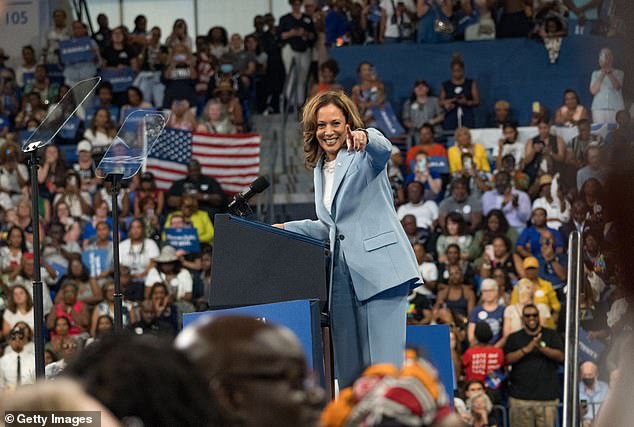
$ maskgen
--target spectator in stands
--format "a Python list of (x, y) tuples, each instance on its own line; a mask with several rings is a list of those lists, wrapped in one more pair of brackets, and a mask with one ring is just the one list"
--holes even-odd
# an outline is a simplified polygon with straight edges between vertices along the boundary
[(574, 231), (578, 231), (582, 236), (584, 232), (590, 225), (588, 220), (590, 216), (590, 209), (584, 200), (579, 197), (572, 202), (571, 216), (570, 221), (563, 224), (559, 230), (562, 236), (566, 250), (567, 251), (569, 235)]
[(218, 59), (222, 57), (223, 55), (229, 51), (229, 39), (227, 31), (224, 27), (216, 26), (211, 28), (208, 32), (207, 37), (209, 41), (210, 49), (210, 54)]
[(17, 202), (27, 191), (29, 181), (28, 180), (29, 175), (27, 167), (22, 163), (21, 152), (17, 144), (11, 142), (7, 142), (0, 147), (0, 205), (5, 209), (10, 209), (14, 207)]
[[(70, 64), (64, 64), (64, 68), (63, 72), (64, 78), (64, 83), (71, 86), (83, 80), (93, 77), (97, 75), (97, 69), (101, 62), (101, 58), (99, 49), (99, 45), (95, 41), (91, 40), (92, 54), (92, 58), (82, 61)], [(71, 27), (72, 31), (71, 36), (71, 40), (76, 40), (89, 37), (87, 25), (80, 21), (73, 21)]]
[(473, 238), (471, 235), (466, 234), (466, 225), (463, 216), (457, 212), (450, 212), (447, 216), (443, 232), (438, 238), (436, 242), (436, 251), (439, 255), (437, 259), (441, 262), (446, 262), (446, 256), (444, 255), (449, 245), (454, 244), (459, 246), (462, 260), (467, 260), (470, 254)]
[(486, 192), (482, 198), (482, 206), (483, 212), (486, 216), (493, 209), (501, 209), (504, 213), (510, 226), (521, 232), (525, 227), (526, 222), (529, 218), (531, 214), (531, 210), (530, 199), (526, 193), (512, 188), (509, 174), (505, 172), (501, 172), (496, 175), (495, 189)]
[(448, 286), (442, 288), (438, 291), (437, 298), (434, 308), (434, 312), (436, 315), (441, 308), (447, 308), (453, 311), (457, 318), (457, 324), (466, 324), (468, 318), (468, 314), (472, 311), (476, 303), (476, 297), (472, 287), (464, 283), (464, 279), (463, 272), (460, 266), (456, 265), (450, 265), (446, 268), (449, 274)]
[(514, 289), (517, 288), (518, 302), (511, 304), (510, 300), (504, 311), (503, 335), (505, 339), (511, 334), (522, 329), (522, 311), (525, 306), (529, 304), (533, 304), (538, 308), (540, 319), (540, 324), (552, 323), (550, 310), (545, 303), (535, 303), (535, 283), (527, 279), (520, 279)]
[[(73, 242), (77, 242), (81, 234), (81, 226), (79, 217), (73, 216), (68, 203), (63, 200), (60, 200), (54, 205), (52, 221), (61, 224), (64, 230), (64, 240)], [(63, 193), (57, 193), (56, 197), (58, 197)]]
[(91, 198), (89, 194), (82, 193), (80, 186), (81, 184), (79, 176), (75, 171), (71, 170), (67, 172), (65, 179), (64, 191), (60, 191), (53, 197), (53, 202), (56, 212), (58, 203), (62, 202), (66, 203), (70, 211), (70, 216), (78, 220), (89, 218), (89, 215), (92, 213)]
[(135, 323), (128, 326), (128, 329), (137, 335), (146, 335), (148, 334), (162, 336), (174, 336), (176, 332), (171, 324), (163, 320), (161, 320), (157, 317), (153, 302), (147, 299), (142, 301), (139, 308), (140, 310), (140, 319)]
[(111, 83), (107, 81), (101, 81), (95, 90), (95, 93), (97, 97), (96, 104), (93, 109), (88, 111), (87, 118), (94, 117), (94, 114), (98, 108), (104, 108), (109, 110), (111, 118), (118, 118), (120, 110), (119, 106), (113, 104), (113, 88)]
[(68, 268), (69, 260), (74, 256), (80, 255), (81, 249), (76, 240), (66, 237), (64, 225), (58, 222), (54, 222), (49, 224), (46, 231), (46, 235), (43, 239), (43, 246), (42, 255), (45, 261), (51, 265), (55, 264), (65, 269)]
[(59, 63), (59, 41), (70, 39), (70, 31), (66, 23), (67, 16), (65, 10), (61, 9), (55, 9), (52, 14), (53, 20), (53, 24), (47, 36), (46, 45), (43, 50), (43, 58), (45, 63), (54, 64)]
[(152, 260), (159, 255), (159, 251), (158, 247), (154, 241), (144, 237), (143, 228), (143, 222), (139, 219), (133, 219), (129, 226), (127, 238), (121, 242), (119, 250), (120, 254), (120, 264), (130, 267), (133, 280), (140, 281), (144, 281), (147, 274), (153, 266)]
[(474, 110), (480, 103), (480, 98), (478, 86), (474, 80), (465, 77), (465, 66), (463, 58), (460, 54), (454, 54), (450, 65), (451, 71), (451, 79), (442, 83), (440, 95), (440, 104), (446, 112), (443, 124), (443, 129), (451, 131), (461, 128), (476, 128)]
[(585, 165), (587, 147), (593, 146), (602, 147), (604, 144), (604, 140), (602, 136), (591, 133), (591, 126), (590, 121), (586, 119), (582, 119), (577, 125), (578, 131), (578, 135), (576, 136), (570, 141), (569, 146), (571, 161), (579, 168)]
[(532, 2), (525, 0), (504, 0), (498, 5), (502, 11), (497, 28), (497, 38), (516, 37), (527, 37), (532, 27), (531, 22), (532, 6)]
[(54, 326), (50, 343), (53, 350), (59, 355), (61, 359), (70, 360), (81, 348), (80, 346), (83, 342), (75, 335), (70, 335), (71, 326), (71, 322), (68, 317), (60, 316), (55, 319)]
[(343, 88), (340, 84), (336, 83), (336, 78), (339, 72), (339, 67), (336, 61), (331, 58), (320, 65), (319, 69), (320, 71), (319, 75), (320, 79), (318, 83), (313, 84), (310, 95), (312, 97), (318, 93), (323, 92), (330, 90), (342, 90)]
[(158, 320), (169, 323), (176, 332), (179, 328), (179, 313), (176, 305), (171, 302), (170, 293), (168, 287), (168, 285), (162, 282), (157, 282), (150, 288), (149, 298), (153, 303), (155, 314)]
[[(606, 382), (599, 380), (599, 368), (595, 362), (589, 360), (581, 363), (579, 370), (579, 376), (581, 381), (579, 385), (579, 398), (582, 403), (581, 409), (584, 420), (592, 421), (597, 415), (601, 405), (607, 396), (608, 390), (608, 385)], [(584, 400), (586, 404), (585, 409), (583, 405)]]
[(229, 50), (223, 57), (223, 59), (229, 59), (234, 67), (235, 72), (239, 74), (242, 81), (242, 85), (246, 88), (251, 87), (251, 77), (255, 74), (256, 66), (256, 61), (255, 54), (248, 52), (244, 50), (242, 36), (239, 34), (235, 33), (231, 35), (229, 46)]
[(438, 224), (444, 228), (446, 223), (447, 216), (452, 212), (457, 212), (461, 214), (467, 226), (468, 233), (471, 234), (477, 230), (482, 220), (482, 210), (480, 201), (475, 196), (470, 195), (468, 181), (464, 178), (460, 177), (454, 179), (451, 183), (449, 189), (450, 195), (440, 203), (439, 210)]
[(52, 307), (46, 318), (47, 327), (52, 330), (57, 328), (57, 319), (62, 318), (66, 318), (69, 324), (69, 328), (67, 332), (69, 336), (75, 336), (87, 331), (90, 325), (89, 312), (88, 305), (82, 301), (78, 299), (78, 285), (73, 281), (68, 280), (63, 283), (59, 291), (62, 295), (59, 302)]
[(14, 390), (17, 386), (35, 383), (35, 357), (33, 352), (29, 351), (25, 348), (30, 341), (30, 331), (27, 331), (28, 327), (16, 327), (12, 328), (9, 334), (9, 347), (12, 351), (5, 351), (4, 355), (0, 359), (0, 389), (5, 390)]
[(35, 91), (31, 91), (30, 93), (22, 98), (22, 105), (21, 109), (17, 114), (15, 118), (14, 128), (17, 130), (21, 130), (34, 131), (46, 116), (47, 112), (47, 108), (42, 102), (39, 93)]
[(109, 27), (109, 23), (107, 15), (100, 13), (97, 17), (98, 30), (94, 33), (93, 37), (100, 49), (106, 47), (110, 42), (111, 34), (111, 30)]
[(514, 283), (518, 280), (521, 269), (521, 257), (517, 254), (513, 252), (509, 240), (503, 235), (496, 235), (490, 244), (485, 247), (482, 258), (474, 262), (474, 266), (479, 269), (481, 278), (486, 278), (492, 276), (493, 271), (498, 270), (502, 270), (506, 277)]
[(39, 64), (35, 67), (33, 80), (25, 85), (24, 94), (27, 94), (33, 91), (39, 93), (42, 103), (46, 105), (53, 103), (58, 99), (59, 93), (59, 84), (54, 82), (50, 82), (47, 73), (46, 68), (43, 64)]
[[(97, 320), (100, 316), (107, 315), (114, 318), (114, 296), (115, 288), (114, 283), (111, 279), (107, 279), (102, 286), (102, 299), (92, 310), (90, 326), (90, 336), (95, 338), (98, 324)], [(122, 318), (123, 326), (125, 327), (136, 322), (136, 315), (135, 310), (132, 309), (132, 304), (124, 299), (122, 306)]]
[(367, 127), (374, 119), (371, 109), (375, 107), (381, 107), (385, 100), (385, 91), (384, 84), (378, 78), (374, 66), (370, 63), (366, 61), (360, 63), (357, 69), (357, 74), (359, 78), (359, 83), (353, 86), (351, 97), (357, 107)]
[(410, 182), (415, 181), (422, 183), (425, 189), (425, 200), (436, 200), (442, 193), (442, 180), (440, 174), (439, 174), (430, 168), (430, 157), (423, 151), (417, 153), (413, 161), (412, 173), (405, 178), (405, 183), (409, 184)]
[[(301, 11), (302, 0), (289, 0), (292, 10), (291, 12), (281, 17), (277, 31), (279, 32), (282, 45), (282, 56), (286, 72), (286, 97), (289, 103), (289, 106), (298, 108), (303, 104), (306, 97), (305, 88), (311, 62), (312, 58), (312, 49), (315, 43), (317, 36), (312, 18)], [(295, 64), (292, 71), (290, 65)]]
[(563, 344), (558, 334), (547, 328), (542, 328), (539, 319), (539, 312), (536, 306), (528, 303), (522, 310), (523, 328), (508, 337), (504, 348), (506, 364), (512, 367), (510, 378), (511, 383), (509, 401), (511, 426), (553, 426), (555, 421), (560, 387), (558, 372), (558, 367), (564, 360)]
[(448, 161), (446, 148), (441, 144), (434, 142), (434, 137), (435, 131), (433, 126), (428, 123), (423, 123), (416, 137), (412, 142), (416, 141), (418, 143), (407, 150), (406, 161), (406, 166), (412, 169), (411, 164), (417, 154), (423, 152), (432, 157), (443, 157), (444, 161)]
[(24, 86), (32, 80), (34, 76), (35, 67), (37, 64), (37, 60), (34, 48), (30, 45), (22, 46), (22, 63), (17, 68), (15, 74), (15, 80), (19, 88), (24, 88)]
[[(109, 229), (112, 228), (112, 220), (108, 213), (109, 213), (109, 209), (108, 205), (105, 200), (101, 199), (98, 204), (94, 203), (94, 213), (91, 219), (87, 222), (83, 228), (81, 237), (84, 247), (90, 241), (98, 234), (97, 230), (100, 223), (104, 222), (108, 224)], [(110, 235), (106, 236), (106, 240), (110, 237), (108, 236)]]
[(168, 54), (167, 48), (161, 44), (161, 28), (154, 26), (150, 32), (150, 36), (147, 41), (139, 56), (140, 71), (135, 78), (133, 85), (141, 90), (143, 94), (143, 98), (153, 105), (162, 107), (165, 87), (161, 81), (162, 73), (165, 65), (163, 59), (167, 58)]
[(460, 267), (463, 275), (463, 282), (475, 290), (475, 274), (470, 262), (462, 259), (460, 248), (457, 244), (450, 244), (447, 248), (443, 258), (447, 258), (445, 262), (438, 260), (439, 282), (446, 285), (449, 280), (449, 268), (454, 265)]
[[(473, 325), (473, 340), (469, 348), (462, 354), (462, 364), (464, 368), (466, 381), (476, 380), (485, 381), (488, 374), (504, 367), (504, 353), (501, 346), (493, 346), (493, 335), (490, 324), (487, 320), (481, 320)], [(489, 407), (487, 414), (491, 411)], [(471, 321), (469, 326), (472, 326)]]
[[(230, 316), (214, 318), (187, 328), (176, 338), (175, 346), (184, 352), (203, 374), (204, 378), (211, 388), (211, 399), (207, 402), (212, 408), (211, 424), (221, 426), (263, 426), (286, 425), (317, 426), (324, 392), (311, 381), (307, 381), (307, 369), (304, 355), (298, 339), (286, 328), (250, 318)], [(226, 397), (241, 395), (245, 400), (230, 399)], [(259, 381), (244, 381), (258, 377)]]
[(107, 108), (97, 108), (90, 125), (84, 133), (83, 137), (91, 146), (91, 151), (93, 155), (100, 159), (103, 155), (116, 134), (116, 127), (111, 117), (110, 112)]
[(530, 181), (529, 177), (526, 173), (521, 170), (516, 168), (516, 163), (515, 158), (512, 154), (508, 154), (503, 156), (501, 160), (501, 165), (498, 170), (498, 174), (501, 171), (507, 172), (511, 177), (513, 187), (521, 191), (529, 192), (530, 188)]
[(509, 226), (509, 224), (503, 212), (499, 209), (492, 209), (487, 215), (484, 221), (484, 228), (476, 231), (474, 237), (474, 241), (472, 246), (473, 250), (471, 257), (473, 259), (480, 257), (485, 249), (486, 246), (492, 244), (494, 239), (500, 235), (504, 235), (510, 244), (509, 249), (514, 248), (519, 235), (515, 229)]
[(579, 96), (573, 89), (566, 89), (564, 92), (564, 104), (557, 110), (554, 123), (555, 125), (560, 126), (572, 127), (577, 125), (582, 119), (589, 119), (590, 115), (588, 110), (584, 106), (580, 104)]
[(127, 98), (126, 102), (121, 109), (121, 116), (118, 123), (123, 123), (128, 114), (135, 110), (142, 109), (152, 109), (152, 105), (148, 102), (144, 100), (142, 91), (138, 87), (134, 86), (130, 86), (126, 91)]
[(469, 176), (476, 175), (475, 171), (481, 171), (490, 172), (490, 167), (486, 151), (482, 145), (478, 144), (473, 144), (471, 140), (471, 134), (468, 128), (462, 127), (455, 130), (455, 136), (456, 144), (449, 148), (448, 153), (450, 173), (463, 172)]
[(413, 142), (420, 143), (417, 140), (418, 133), (422, 130), (423, 125), (427, 124), (432, 126), (432, 138), (434, 133), (438, 133), (442, 130), (440, 125), (444, 119), (444, 114), (439, 104), (438, 98), (431, 95), (431, 88), (427, 82), (423, 80), (417, 80), (414, 84), (414, 89), (409, 99), (403, 104), (402, 113), (402, 121), (409, 134), (410, 138), (414, 138)]
[(183, 44), (177, 44), (170, 52), (166, 67), (163, 73), (163, 81), (165, 85), (163, 108), (168, 108), (172, 107), (174, 101), (188, 100), (189, 108), (196, 105), (196, 88), (197, 74), (195, 60), (190, 50)]
[[(502, 347), (503, 328), (504, 316), (504, 306), (499, 305), (498, 300), (498, 283), (493, 279), (483, 279), (481, 286), (481, 295), (480, 304), (476, 305), (473, 310), (469, 312), (469, 320), (467, 332), (468, 343), (473, 347), (479, 344), (487, 344)], [(465, 363), (465, 367), (467, 374), (467, 381), (471, 379), (468, 374), (469, 370)], [(500, 366), (492, 369), (498, 369), (503, 363), (503, 353), (500, 362)], [(489, 328), (481, 326), (480, 323), (485, 323)], [(488, 336), (477, 335), (483, 333)], [(485, 375), (489, 372), (481, 372)], [(480, 379), (484, 380), (484, 376)]]
[[(79, 257), (75, 256), (69, 260), (67, 273), (60, 279), (60, 283), (64, 283), (66, 281), (74, 282), (77, 286), (77, 300), (90, 305), (98, 303), (101, 299), (101, 290), (96, 280), (91, 280), (89, 273)], [(65, 295), (59, 292), (56, 296), (56, 303), (62, 302), (60, 296)]]
[(402, 220), (405, 215), (410, 214), (415, 216), (418, 227), (432, 230), (438, 217), (438, 207), (435, 202), (430, 200), (424, 202), (424, 184), (418, 181), (412, 181), (407, 187), (408, 202), (400, 206), (397, 211), (398, 217)]
[[(567, 34), (567, 23), (561, 14), (553, 9), (547, 12), (541, 11), (536, 11), (536, 20), (537, 24), (533, 30), (538, 36), (542, 38), (545, 47), (548, 53), (550, 63), (553, 64), (557, 61), (561, 47), (562, 40)], [(543, 13), (545, 13), (543, 22), (538, 22), (542, 19), (537, 18)], [(547, 6), (541, 9), (545, 9)]]
[(85, 340), (84, 349), (89, 345), (94, 343), (98, 341), (105, 336), (114, 332), (114, 321), (111, 316), (107, 315), (102, 315), (97, 318), (97, 327), (95, 337), (90, 337)]
[(567, 153), (565, 143), (561, 137), (551, 134), (551, 127), (547, 120), (540, 120), (538, 124), (538, 135), (528, 141), (525, 146), (524, 161), (524, 170), (529, 176), (531, 183), (537, 179), (541, 173), (547, 173), (552, 175), (556, 171), (564, 171), (566, 167), (566, 159)]
[(197, 132), (213, 133), (232, 134), (237, 132), (236, 128), (232, 123), (227, 113), (225, 106), (217, 99), (210, 99), (204, 108), (202, 116), (196, 129)]
[(208, 213), (204, 210), (199, 209), (198, 201), (195, 195), (191, 194), (185, 194), (180, 199), (180, 209), (168, 215), (166, 220), (165, 227), (169, 226), (172, 215), (182, 215), (185, 223), (197, 230), (200, 243), (204, 243), (213, 244), (214, 229)]
[(489, 127), (493, 127), (500, 128), (507, 123), (516, 123), (514, 119), (511, 111), (511, 107), (509, 102), (505, 100), (499, 100), (495, 102), (494, 110), (494, 114), (491, 118), (488, 125)]
[(239, 99), (236, 95), (236, 92), (234, 87), (229, 81), (221, 80), (214, 90), (214, 97), (223, 105), (226, 110), (231, 122), (238, 132), (242, 132), (244, 129), (244, 119), (243, 110)]
[(540, 194), (541, 197), (535, 200), (532, 206), (533, 212), (538, 208), (544, 209), (547, 214), (547, 226), (552, 229), (559, 230), (561, 226), (569, 221), (571, 208), (570, 203), (564, 196), (563, 190), (559, 183), (559, 176), (557, 175), (553, 178), (549, 175), (545, 174), (539, 178)]
[(151, 197), (156, 203), (154, 214), (159, 215), (163, 215), (165, 207), (165, 196), (164, 192), (158, 189), (156, 183), (154, 175), (150, 172), (144, 172), (141, 176), (139, 189), (135, 192), (134, 203), (134, 213), (136, 218), (142, 216), (141, 201), (147, 197)]
[(388, 0), (381, 0), (380, 4), (381, 12), (381, 16), (379, 32), (379, 43), (396, 43), (406, 41), (411, 41), (414, 34), (414, 30), (413, 23), (416, 19), (416, 7), (413, 0), (406, 0), (395, 2)]
[(521, 164), (524, 154), (524, 144), (518, 140), (519, 133), (516, 125), (510, 122), (504, 124), (502, 127), (503, 138), (498, 141), (498, 150), (496, 158), (496, 168), (501, 170), (503, 164), (502, 160), (505, 155), (513, 155), (516, 164)]
[(27, 289), (21, 285), (15, 285), (10, 288), (7, 308), (3, 311), (3, 318), (2, 335), (6, 338), (10, 338), (10, 333), (16, 326), (20, 322), (24, 322), (29, 325), (30, 329), (34, 327), (34, 322), (33, 301), (31, 296)]
[[(534, 304), (544, 303), (549, 309), (551, 316), (543, 325), (549, 328), (554, 328), (559, 317), (559, 313), (561, 309), (561, 305), (553, 288), (552, 283), (539, 277), (539, 262), (537, 258), (533, 257), (526, 257), (523, 262), (524, 276), (532, 282), (535, 290), (534, 299)], [(512, 304), (519, 302), (519, 289), (517, 286), (513, 289), (512, 296)]]
[(1, 92), (0, 105), (0, 110), (4, 114), (10, 117), (15, 117), (15, 115), (18, 111), (20, 106), (17, 95), (18, 91), (14, 80), (13, 73), (9, 72), (7, 77), (2, 77), (3, 81), (0, 86), (2, 90)]
[(197, 124), (196, 118), (189, 100), (185, 99), (174, 99), (171, 104), (170, 116), (167, 122), (166, 127), (173, 129), (177, 129), (187, 131), (195, 131)]
[(162, 248), (159, 256), (154, 259), (155, 267), (152, 268), (145, 279), (145, 298), (149, 298), (150, 291), (154, 283), (159, 282), (165, 283), (169, 288), (171, 302), (191, 302), (192, 298), (192, 278), (191, 274), (187, 269), (183, 267), (177, 256), (176, 251), (172, 246), (167, 245)]
[(226, 207), (226, 196), (218, 182), (213, 178), (202, 174), (200, 162), (196, 159), (192, 159), (187, 166), (187, 176), (182, 179), (174, 181), (167, 193), (167, 205), (172, 209), (178, 208), (181, 204), (181, 199), (183, 195), (188, 194), (193, 195), (197, 200), (200, 208), (208, 212), (212, 220), (216, 213), (222, 213)]
[(432, 230), (425, 228), (418, 228), (417, 223), (416, 217), (412, 214), (405, 214), (401, 220), (401, 224), (409, 241), (413, 245), (419, 243), (426, 245), (431, 239)]
[(613, 68), (613, 55), (610, 49), (604, 47), (599, 54), (599, 61), (600, 69), (592, 73), (590, 87), (590, 91), (593, 95), (592, 110), (592, 119), (594, 123), (615, 123), (616, 112), (624, 109), (624, 104), (622, 90), (624, 75), (623, 71)]
[(451, 21), (453, 16), (453, 5), (451, 1), (447, 0), (416, 0), (416, 15), (418, 19), (416, 26), (416, 41), (419, 43), (435, 43), (448, 42), (453, 40), (454, 26)]
[(86, 251), (101, 249), (107, 251), (107, 259), (103, 270), (99, 276), (94, 279), (102, 280), (112, 273), (112, 260), (113, 258), (111, 238), (111, 226), (107, 221), (103, 221), (96, 224), (96, 233), (94, 237), (89, 239), (84, 242), (84, 247)]
[(188, 30), (186, 21), (182, 19), (176, 19), (174, 22), (171, 34), (166, 38), (165, 44), (169, 49), (173, 49), (178, 46), (184, 46), (186, 50), (191, 52), (193, 49), (193, 45), (192, 38), (188, 34)]
[(325, 21), (325, 42), (327, 47), (336, 47), (351, 43), (351, 39), (350, 35), (351, 29), (351, 23), (348, 18), (347, 13), (346, 2), (342, 0), (337, 0), (326, 14)]
[(532, 225), (523, 230), (517, 242), (517, 252), (524, 258), (531, 256), (536, 256), (540, 253), (541, 247), (539, 242), (541, 237), (548, 231), (555, 238), (553, 243), (557, 253), (562, 254), (564, 249), (563, 241), (559, 232), (558, 231), (547, 226), (547, 211), (543, 208), (538, 207), (533, 209), (531, 217), (532, 221)]
[(578, 190), (581, 190), (586, 182), (591, 179), (596, 179), (599, 183), (604, 184), (607, 179), (608, 170), (602, 159), (602, 153), (600, 148), (596, 146), (591, 146), (587, 148), (585, 155), (587, 165), (577, 171), (577, 186)]

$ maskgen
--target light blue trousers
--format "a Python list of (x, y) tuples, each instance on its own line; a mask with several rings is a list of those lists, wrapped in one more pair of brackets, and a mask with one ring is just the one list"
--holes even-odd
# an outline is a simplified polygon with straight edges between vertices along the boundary
[(335, 364), (335, 373), (340, 390), (351, 385), (368, 365), (380, 363), (391, 363), (399, 367), (403, 363), (406, 335), (406, 319), (408, 284), (403, 284), (385, 291), (365, 301), (359, 301), (356, 297), (348, 268), (343, 254), (337, 245), (335, 251), (335, 260), (330, 295), (330, 314)]

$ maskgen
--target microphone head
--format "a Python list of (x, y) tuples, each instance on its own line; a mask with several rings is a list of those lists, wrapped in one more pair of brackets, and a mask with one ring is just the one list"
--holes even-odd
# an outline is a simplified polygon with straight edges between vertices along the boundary
[(260, 193), (270, 186), (269, 182), (265, 176), (261, 176), (251, 183), (249, 187), (252, 192), (256, 193)]

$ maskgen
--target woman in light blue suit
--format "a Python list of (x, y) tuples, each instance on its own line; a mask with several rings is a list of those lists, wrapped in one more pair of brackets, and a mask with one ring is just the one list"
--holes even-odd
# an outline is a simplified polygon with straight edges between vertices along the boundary
[(420, 281), (415, 256), (394, 209), (392, 192), (387, 174), (387, 163), (391, 153), (391, 143), (376, 129), (365, 129), (353, 102), (342, 92), (327, 91), (316, 95), (305, 106), (303, 116), (305, 164), (314, 169), (315, 201), (318, 221), (306, 220), (275, 224), (280, 228), (329, 241), (333, 260), (330, 295), (330, 314), (334, 345), (335, 365), (340, 388), (350, 386), (366, 366), (377, 363), (392, 363), (398, 366), (402, 363), (405, 343), (407, 295), (410, 286)]

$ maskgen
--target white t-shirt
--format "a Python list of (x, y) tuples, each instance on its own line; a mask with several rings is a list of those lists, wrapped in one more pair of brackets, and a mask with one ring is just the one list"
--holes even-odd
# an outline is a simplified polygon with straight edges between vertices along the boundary
[(438, 269), (434, 263), (430, 262), (424, 262), (418, 266), (419, 274), (420, 272), (422, 279), (423, 277), (424, 282), (433, 281), (438, 281)]
[(323, 175), (323, 181), (324, 185), (323, 192), (323, 202), (325, 207), (329, 214), (331, 214), (332, 200), (332, 194), (334, 179), (336, 159), (330, 161), (325, 161), (322, 171)]
[[(192, 292), (193, 284), (191, 275), (187, 269), (181, 268), (180, 272), (168, 283), (171, 292), (176, 292), (176, 300), (181, 300), (186, 294)], [(148, 273), (145, 282), (145, 287), (150, 287), (159, 282), (165, 282), (165, 275), (157, 270), (156, 268), (152, 268)]]
[[(558, 230), (562, 225), (570, 220), (570, 215), (571, 207), (569, 201), (565, 199), (565, 207), (563, 213), (561, 210), (560, 201), (556, 199), (553, 199), (553, 203), (549, 204), (545, 197), (541, 197), (534, 201), (532, 207), (533, 212), (537, 207), (546, 210), (548, 219), (547, 223), (548, 227)], [(549, 219), (558, 219), (561, 221), (554, 221)]]
[(439, 210), (437, 204), (433, 201), (425, 201), (427, 202), (417, 204), (407, 203), (399, 207), (397, 213), (400, 221), (405, 216), (410, 214), (415, 216), (417, 221), (417, 228), (431, 228), (433, 223), (439, 216)]
[(129, 267), (132, 275), (134, 275), (142, 273), (153, 259), (159, 256), (160, 252), (156, 243), (150, 239), (145, 239), (143, 243), (131, 245), (131, 239), (127, 239), (119, 244), (120, 265), (121, 264)]
[(20, 376), (22, 385), (35, 383), (35, 358), (34, 353), (25, 351), (24, 350), (19, 353), (9, 352), (0, 359), (0, 390), (15, 389), (17, 384), (17, 359), (19, 354), (20, 360)]
[[(394, 9), (393, 5), (396, 6), (399, 1), (404, 3), (405, 6), (408, 11), (414, 13), (416, 12), (416, 7), (413, 0), (382, 0), (380, 4), (381, 9), (385, 11), (386, 17), (384, 36), (398, 38), (399, 36), (399, 29), (398, 22), (393, 24), (392, 17), (394, 14)], [(411, 25), (411, 21), (409, 15), (405, 14), (403, 16), (403, 23)], [(406, 36), (411, 36), (411, 29), (410, 34)]]
[(12, 329), (16, 323), (20, 322), (24, 322), (29, 325), (29, 326), (33, 332), (34, 326), (34, 313), (32, 307), (27, 313), (23, 314), (18, 311), (17, 310), (15, 314), (8, 309), (4, 311), (3, 318), (9, 325)]

